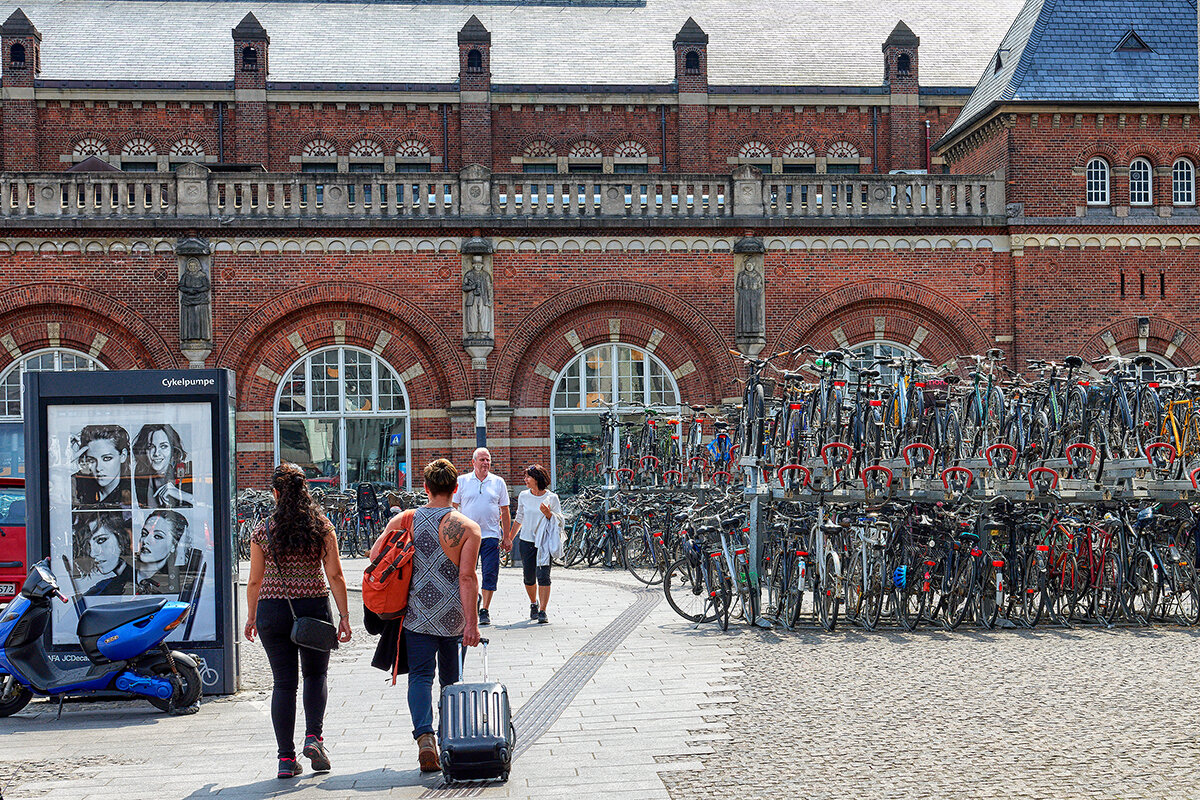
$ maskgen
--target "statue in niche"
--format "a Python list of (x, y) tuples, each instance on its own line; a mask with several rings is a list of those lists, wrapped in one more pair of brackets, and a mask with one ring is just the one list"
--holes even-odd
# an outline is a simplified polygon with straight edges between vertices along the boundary
[(198, 258), (192, 257), (186, 260), (184, 273), (178, 284), (181, 305), (180, 316), (180, 341), (212, 341), (211, 312), (211, 282)]
[(464, 294), (464, 318), (466, 339), (493, 339), (493, 289), (492, 278), (483, 265), (483, 258), (479, 255), (473, 255), (471, 269), (466, 272), (463, 278), (462, 290)]
[(764, 305), (764, 279), (760, 270), (762, 255), (747, 255), (743, 261), (743, 267), (737, 277), (735, 287), (735, 334), (740, 337), (752, 337), (761, 336), (765, 330)]

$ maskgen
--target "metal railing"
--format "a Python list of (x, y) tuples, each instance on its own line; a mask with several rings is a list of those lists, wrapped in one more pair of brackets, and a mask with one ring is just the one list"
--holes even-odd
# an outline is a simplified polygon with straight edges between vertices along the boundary
[(222, 220), (312, 218), (405, 220), (435, 218), (556, 220), (561, 219), (713, 219), (735, 217), (785, 219), (998, 217), (1006, 213), (1003, 176), (917, 175), (773, 175), (742, 167), (730, 175), (659, 174), (492, 174), (474, 165), (456, 173), (212, 173), (200, 165), (186, 164), (173, 173), (0, 173), (0, 219), (126, 220), (215, 217)]

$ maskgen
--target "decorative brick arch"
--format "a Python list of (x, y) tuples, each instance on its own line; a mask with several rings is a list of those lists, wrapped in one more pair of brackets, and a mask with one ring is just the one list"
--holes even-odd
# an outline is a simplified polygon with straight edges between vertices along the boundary
[(1090, 160), (1097, 157), (1104, 158), (1109, 164), (1110, 168), (1121, 164), (1121, 154), (1117, 147), (1109, 142), (1096, 140), (1087, 144), (1078, 150), (1073, 166), (1079, 170), (1084, 169)]
[[(621, 343), (641, 348), (654, 341), (654, 353), (671, 371), (684, 371), (676, 377), (684, 402), (715, 402), (736, 394), (734, 365), (726, 342), (709, 320), (684, 300), (651, 286), (612, 281), (592, 283), (566, 291), (542, 303), (511, 329), (515, 332), (498, 356), (489, 397), (508, 401), (515, 407), (548, 407), (553, 383), (539, 372), (539, 363), (557, 373), (578, 353), (568, 336), (577, 337), (580, 349), (618, 339)], [(614, 332), (610, 320), (619, 320), (619, 330)]]
[[(17, 287), (0, 293), (0, 330), (9, 335), (23, 354), (48, 347), (59, 346), (87, 353), (100, 346), (95, 357), (111, 369), (178, 368), (180, 357), (161, 336), (158, 330), (130, 308), (99, 292), (68, 284), (45, 283)], [(0, 371), (13, 361), (13, 357), (5, 348), (0, 354)], [(57, 342), (50, 336), (51, 325), (57, 325)]]
[[(217, 357), (217, 365), (234, 369), (238, 375), (239, 408), (271, 409), (278, 383), (274, 376), (282, 376), (302, 355), (288, 337), (296, 333), (307, 351), (344, 344), (374, 350), (382, 332), (389, 336), (379, 354), (401, 372), (418, 363), (422, 372), (405, 380), (413, 409), (445, 408), (469, 387), (460, 349), (454, 348), (433, 319), (404, 298), (373, 286), (354, 283), (317, 283), (278, 295), (255, 309), (236, 326)], [(335, 330), (333, 322), (344, 322), (344, 334)]]
[[(915, 283), (876, 280), (845, 285), (821, 297), (799, 311), (786, 323), (771, 349), (777, 351), (809, 344), (819, 348), (837, 346), (833, 331), (839, 328), (851, 345), (879, 338), (907, 346), (915, 339), (920, 339), (914, 348), (935, 363), (941, 363), (960, 353), (982, 352), (991, 346), (989, 337), (970, 314), (944, 295)], [(886, 319), (882, 335), (877, 335), (875, 317)]]
[(1159, 317), (1147, 317), (1149, 325), (1145, 351), (1141, 351), (1138, 321), (1137, 317), (1126, 317), (1116, 320), (1091, 336), (1083, 345), (1079, 355), (1089, 362), (1112, 352), (1106, 339), (1110, 339), (1121, 355), (1136, 355), (1142, 352), (1166, 358), (1178, 366), (1189, 366), (1200, 362), (1200, 336), (1172, 321)]

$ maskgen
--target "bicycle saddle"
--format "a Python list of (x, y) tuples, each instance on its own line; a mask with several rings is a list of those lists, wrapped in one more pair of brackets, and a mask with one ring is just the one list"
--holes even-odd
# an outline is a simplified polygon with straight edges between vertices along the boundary
[(695, 529), (696, 534), (702, 537), (715, 537), (720, 533), (720, 529), (715, 526), (709, 526), (705, 525)]
[(683, 523), (687, 521), (690, 515), (686, 512), (678, 512), (672, 517), (675, 522), (679, 523)]
[(859, 371), (859, 376), (863, 378), (875, 378), (879, 377), (880, 373), (879, 369), (864, 369)]
[(1064, 359), (1064, 365), (1069, 368), (1077, 369), (1083, 366), (1084, 362), (1082, 358), (1078, 356), (1069, 356)]
[(945, 382), (950, 385), (955, 385), (961, 382), (961, 377), (956, 375), (950, 375), (945, 377)]
[(832, 350), (824, 353), (822, 358), (829, 361), (840, 362), (844, 360), (844, 354), (840, 351)]
[(696, 412), (703, 412), (706, 407), (702, 405), (689, 405), (690, 409)]

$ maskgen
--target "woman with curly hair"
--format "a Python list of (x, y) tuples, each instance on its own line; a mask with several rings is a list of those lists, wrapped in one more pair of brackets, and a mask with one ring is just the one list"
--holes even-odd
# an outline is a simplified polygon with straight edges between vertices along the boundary
[(295, 615), (331, 620), (326, 577), (339, 611), (338, 638), (342, 643), (351, 640), (347, 592), (334, 528), (309, 493), (303, 470), (293, 464), (280, 464), (273, 473), (272, 484), (277, 506), (271, 518), (251, 535), (251, 570), (247, 585), (248, 619), (243, 633), (251, 643), (259, 634), (273, 673), (271, 716), (278, 747), (278, 778), (292, 778), (303, 771), (296, 757), (294, 737), (297, 689), (302, 671), (306, 734), (302, 753), (311, 760), (313, 771), (326, 772), (331, 766), (322, 738), (323, 720), (327, 699), (326, 678), (330, 657), (328, 652), (299, 647), (289, 638)]

